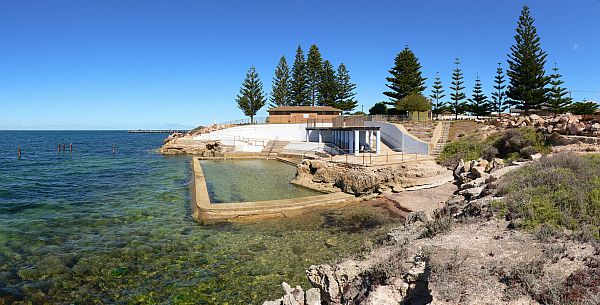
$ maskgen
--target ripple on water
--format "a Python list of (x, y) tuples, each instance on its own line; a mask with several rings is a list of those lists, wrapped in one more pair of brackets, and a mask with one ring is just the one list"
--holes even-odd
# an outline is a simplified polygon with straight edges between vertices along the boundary
[[(323, 216), (318, 211), (295, 218), (272, 220), (255, 223), (221, 224), (202, 226), (192, 220), (189, 205), (190, 159), (186, 157), (163, 157), (153, 152), (165, 136), (159, 135), (132, 135), (122, 132), (0, 132), (0, 209), (0, 303), (26, 300), (37, 303), (69, 304), (74, 302), (87, 303), (249, 304), (279, 297), (281, 281), (308, 286), (303, 270), (311, 264), (329, 261), (356, 251), (380, 233), (381, 228), (355, 233), (341, 233), (333, 228), (323, 226)], [(70, 157), (58, 155), (54, 148), (58, 141), (75, 144), (76, 150)], [(28, 148), (24, 152), (37, 151), (21, 162), (6, 153), (18, 145)], [(112, 143), (117, 144), (119, 153), (113, 157), (110, 153)], [(338, 237), (335, 247), (325, 243), (332, 237)]]

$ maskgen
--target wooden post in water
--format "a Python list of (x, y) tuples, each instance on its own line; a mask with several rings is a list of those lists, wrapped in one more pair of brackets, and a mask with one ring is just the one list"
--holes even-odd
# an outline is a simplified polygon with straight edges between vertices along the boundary
[(58, 144), (58, 152), (62, 151), (61, 150), (61, 146), (62, 145)]
[(21, 157), (21, 148), (22, 147), (18, 146), (18, 158), (20, 161)]
[(66, 151), (66, 144), (62, 144), (62, 150), (65, 151)]
[(73, 145), (71, 142), (69, 148), (70, 152), (74, 151), (73, 150)]

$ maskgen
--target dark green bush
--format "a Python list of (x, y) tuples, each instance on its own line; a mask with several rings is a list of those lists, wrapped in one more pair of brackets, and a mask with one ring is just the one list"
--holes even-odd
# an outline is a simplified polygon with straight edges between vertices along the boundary
[(600, 239), (600, 155), (586, 156), (581, 156), (573, 154), (562, 154), (551, 157), (544, 158), (539, 161), (508, 174), (502, 178), (499, 184), (498, 194), (505, 196), (504, 201), (510, 214), (514, 218), (521, 218), (523, 227), (530, 229), (534, 229), (542, 225), (547, 225), (557, 228), (564, 228), (576, 231), (578, 236)]

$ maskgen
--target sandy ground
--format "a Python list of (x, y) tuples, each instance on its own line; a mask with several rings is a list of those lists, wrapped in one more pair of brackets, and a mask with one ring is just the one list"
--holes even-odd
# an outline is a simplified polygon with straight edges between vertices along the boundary
[(410, 211), (424, 211), (430, 219), (433, 214), (434, 210), (442, 208), (450, 196), (458, 189), (456, 185), (452, 183), (447, 183), (440, 186), (431, 188), (412, 191), (408, 191), (397, 193), (386, 194), (381, 196), (396, 203), (403, 209)]

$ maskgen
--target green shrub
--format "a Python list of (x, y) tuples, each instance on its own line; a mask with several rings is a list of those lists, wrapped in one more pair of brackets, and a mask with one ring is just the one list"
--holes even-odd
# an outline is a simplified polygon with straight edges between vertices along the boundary
[(514, 218), (521, 218), (523, 226), (528, 229), (534, 229), (543, 225), (574, 230), (582, 237), (600, 239), (600, 156), (581, 156), (573, 154), (561, 154), (551, 157), (542, 159), (504, 176), (499, 183), (498, 194), (503, 195), (508, 212)]
[(447, 144), (438, 158), (438, 162), (445, 166), (451, 167), (457, 165), (460, 159), (467, 160), (475, 160), (481, 158), (489, 160), (498, 157), (502, 158), (508, 161), (512, 161), (524, 158), (528, 158), (532, 155), (538, 153), (549, 153), (551, 150), (545, 140), (544, 135), (531, 128), (523, 127), (525, 128), (511, 129), (495, 133), (482, 140), (474, 135), (456, 140)]
[(484, 149), (484, 145), (481, 140), (478, 139), (474, 136), (467, 137), (461, 138), (447, 144), (444, 148), (440, 154), (437, 161), (445, 166), (455, 166), (461, 159), (466, 160), (473, 160), (477, 159), (481, 156)]

